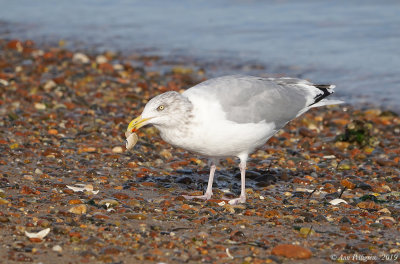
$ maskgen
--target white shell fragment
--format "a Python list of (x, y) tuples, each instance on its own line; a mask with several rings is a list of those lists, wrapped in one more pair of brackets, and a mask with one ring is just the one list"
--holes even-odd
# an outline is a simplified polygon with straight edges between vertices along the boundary
[(75, 63), (79, 63), (86, 64), (90, 62), (90, 60), (88, 56), (82, 53), (75, 53), (73, 56), (72, 61)]
[(62, 247), (60, 245), (56, 245), (52, 247), (52, 249), (53, 251), (61, 253), (62, 251)]
[(25, 231), (25, 235), (29, 238), (33, 238), (42, 239), (48, 235), (50, 231), (50, 228), (46, 228), (46, 229), (40, 231), (36, 233), (32, 233)]
[(335, 199), (334, 199), (329, 202), (329, 203), (333, 205), (337, 205), (341, 203), (343, 203), (347, 204), (347, 202), (345, 200), (341, 199), (337, 199), (339, 198)]
[(93, 186), (90, 184), (77, 184), (76, 185), (81, 187), (71, 186), (67, 185), (66, 187), (74, 191), (75, 192), (83, 192), (85, 191), (93, 193), (91, 194), (96, 194), (100, 191), (99, 190), (95, 191), (94, 190)]
[(229, 248), (226, 248), (226, 252), (227, 256), (231, 259), (235, 259), (234, 258), (230, 253)]
[(389, 220), (393, 222), (394, 223), (396, 223), (396, 221), (393, 217), (387, 216), (384, 216), (380, 217), (374, 222), (378, 223), (382, 220)]
[(126, 149), (129, 150), (133, 148), (136, 144), (138, 140), (138, 137), (136, 133), (132, 133), (127, 137), (126, 142)]

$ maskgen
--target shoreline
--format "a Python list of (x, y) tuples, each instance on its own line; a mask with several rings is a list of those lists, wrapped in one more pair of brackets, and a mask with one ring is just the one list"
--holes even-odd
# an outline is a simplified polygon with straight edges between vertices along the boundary
[[(285, 76), (303, 79), (310, 69), (303, 69), (303, 72), (298, 70), (296, 66), (292, 65), (281, 65), (272, 67), (264, 62), (250, 59), (248, 60), (236, 58), (229, 56), (216, 57), (212, 56), (210, 60), (198, 56), (185, 54), (178, 50), (166, 52), (154, 47), (146, 48), (134, 48), (126, 49), (110, 48), (110, 45), (100, 44), (88, 44), (82, 41), (71, 39), (64, 39), (55, 36), (51, 37), (43, 37), (31, 40), (27, 38), (20, 39), (21, 42), (28, 41), (34, 41), (37, 45), (43, 49), (56, 48), (65, 49), (75, 53), (79, 52), (92, 56), (97, 56), (98, 54), (111, 53), (133, 64), (139, 63), (139, 66), (163, 73), (169, 71), (175, 66), (182, 66), (196, 70), (207, 71), (205, 76), (209, 78), (238, 73), (242, 74), (267, 77), (278, 77)], [(349, 104), (358, 109), (364, 109), (377, 108), (389, 111), (393, 111), (400, 115), (400, 104), (395, 105), (386, 98), (382, 97), (381, 101), (373, 103), (374, 99), (374, 94), (353, 94), (353, 92), (347, 91), (345, 86), (339, 86), (334, 96), (345, 101)], [(304, 78), (310, 81), (318, 83), (314, 78)], [(15, 28), (17, 26), (4, 22), (11, 28)], [(4, 38), (5, 41), (9, 41), (13, 38)], [(325, 83), (326, 81), (320, 79), (319, 83)], [(24, 32), (27, 29), (19, 29)], [(333, 82), (331, 83), (337, 85), (337, 83)]]
[[(336, 257), (378, 258), (399, 256), (400, 218), (399, 190), (400, 119), (397, 114), (374, 107), (365, 109), (347, 105), (314, 109), (291, 122), (264, 146), (250, 156), (246, 183), (248, 198), (247, 204), (235, 206), (224, 204), (224, 196), (238, 195), (237, 161), (225, 159), (217, 172), (214, 188), (215, 198), (206, 202), (185, 200), (181, 195), (202, 193), (208, 176), (207, 161), (203, 158), (170, 146), (161, 140), (154, 128), (146, 128), (139, 133), (139, 141), (131, 153), (125, 151), (124, 132), (129, 121), (140, 112), (147, 100), (157, 94), (170, 90), (181, 91), (207, 78), (209, 69), (188, 67), (183, 63), (164, 68), (158, 57), (135, 56), (131, 57), (111, 52), (87, 54), (58, 47), (37, 47), (34, 42), (0, 40), (0, 124), (2, 128), (0, 135), (0, 235), (4, 242), (0, 249), (0, 263), (31, 262), (55, 263), (114, 262), (131, 263), (132, 259), (145, 263), (163, 262), (170, 263), (196, 262), (217, 263), (312, 263), (331, 262)], [(28, 238), (25, 232), (36, 232), (48, 228), (51, 232), (44, 238)]]

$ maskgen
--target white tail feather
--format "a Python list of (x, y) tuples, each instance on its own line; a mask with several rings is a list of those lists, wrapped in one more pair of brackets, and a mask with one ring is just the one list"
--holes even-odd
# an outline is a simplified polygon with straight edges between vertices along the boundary
[(310, 106), (311, 108), (323, 106), (330, 105), (342, 104), (345, 103), (344, 101), (340, 100), (328, 100), (324, 99), (320, 101), (319, 102), (314, 104)]

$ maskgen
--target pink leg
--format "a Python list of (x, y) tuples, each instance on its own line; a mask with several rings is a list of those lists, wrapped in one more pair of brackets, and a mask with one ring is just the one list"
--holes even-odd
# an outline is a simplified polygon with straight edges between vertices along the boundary
[(236, 198), (229, 201), (229, 204), (234, 205), (241, 203), (245, 203), (246, 201), (245, 183), (245, 179), (246, 165), (247, 155), (244, 157), (240, 157), (240, 162), (239, 166), (241, 174), (241, 193), (239, 198)]
[(212, 162), (210, 169), (210, 173), (209, 177), (208, 184), (206, 191), (204, 195), (196, 196), (190, 196), (184, 195), (183, 197), (186, 199), (194, 199), (194, 198), (206, 200), (210, 199), (213, 193), (212, 192), (212, 188), (214, 175), (216, 170), (216, 167), (215, 162)]

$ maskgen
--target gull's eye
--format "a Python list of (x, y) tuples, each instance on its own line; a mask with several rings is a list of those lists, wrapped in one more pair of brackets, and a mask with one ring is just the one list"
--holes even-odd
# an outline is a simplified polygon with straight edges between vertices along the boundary
[(157, 110), (160, 111), (164, 110), (164, 105), (159, 105), (161, 106), (158, 106)]

